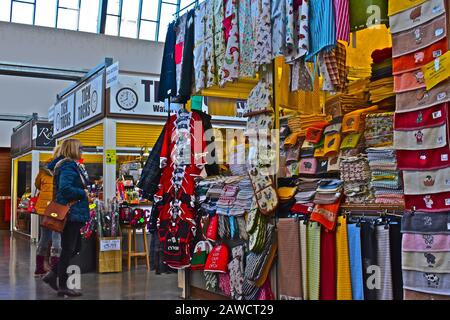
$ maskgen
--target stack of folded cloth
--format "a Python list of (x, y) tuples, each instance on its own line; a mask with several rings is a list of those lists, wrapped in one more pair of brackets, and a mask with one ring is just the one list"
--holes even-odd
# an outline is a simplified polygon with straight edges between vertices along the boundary
[(223, 189), (219, 199), (217, 202), (217, 214), (228, 215), (230, 214), (236, 200), (236, 198), (238, 190), (238, 184), (239, 183), (236, 182), (225, 185)]
[(392, 48), (386, 48), (379, 50), (375, 50), (372, 54), (373, 63), (371, 64), (372, 70), (371, 82), (369, 86), (370, 96), (372, 103), (377, 103), (389, 98), (395, 96), (394, 89), (394, 79), (392, 73)]
[(371, 77), (371, 73), (372, 71), (370, 67), (356, 67), (352, 66), (354, 67), (348, 67), (347, 74), (347, 76), (348, 80), (353, 81), (353, 82), (357, 80), (363, 80)]
[(346, 202), (355, 204), (362, 203), (374, 203), (374, 197), (370, 188), (370, 170), (367, 157), (361, 154), (355, 157), (343, 157), (340, 163), (341, 179), (344, 183), (344, 193), (346, 196)]
[(404, 204), (404, 199), (402, 185), (402, 179), (400, 173), (397, 169), (396, 153), (392, 147), (379, 147), (377, 148), (369, 148), (367, 149), (369, 164), (371, 171), (371, 185), (374, 189), (375, 197), (375, 203), (383, 204), (402, 205)]
[(343, 186), (343, 182), (338, 179), (323, 179), (319, 181), (318, 186), (314, 199), (314, 204), (333, 204), (339, 202), (342, 194)]
[(288, 125), (291, 132), (292, 133), (298, 133), (302, 136), (306, 136), (307, 129), (311, 127), (316, 123), (320, 123), (331, 120), (331, 117), (324, 114), (312, 114), (310, 115), (301, 115), (291, 116), (288, 120)]
[(343, 113), (346, 113), (370, 106), (369, 98), (369, 94), (368, 87), (370, 83), (370, 79), (362, 79), (351, 82), (347, 86), (347, 93), (340, 96), (341, 105)]
[(295, 196), (296, 203), (304, 204), (311, 203), (312, 203), (316, 193), (319, 180), (317, 179), (311, 179), (301, 178), (297, 187), (297, 192)]
[(233, 215), (243, 215), (250, 210), (252, 203), (253, 196), (254, 194), (251, 182), (249, 178), (245, 178), (238, 183), (238, 188), (239, 190), (236, 197), (236, 200), (231, 210)]
[(392, 146), (393, 142), (393, 124), (394, 112), (385, 112), (383, 113), (374, 113), (366, 115), (364, 136), (365, 138), (365, 145), (368, 147), (373, 147)]
[(394, 81), (392, 76), (389, 78), (385, 78), (374, 81), (370, 83), (369, 88), (370, 95), (370, 99), (373, 103), (377, 103), (384, 100), (389, 98), (395, 96), (394, 89)]

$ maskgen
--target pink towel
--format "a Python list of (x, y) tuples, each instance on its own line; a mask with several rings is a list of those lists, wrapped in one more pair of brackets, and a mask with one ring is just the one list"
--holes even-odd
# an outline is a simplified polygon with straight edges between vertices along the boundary
[(436, 234), (416, 234), (404, 233), (402, 240), (402, 251), (427, 252), (437, 252), (450, 251), (450, 235)]

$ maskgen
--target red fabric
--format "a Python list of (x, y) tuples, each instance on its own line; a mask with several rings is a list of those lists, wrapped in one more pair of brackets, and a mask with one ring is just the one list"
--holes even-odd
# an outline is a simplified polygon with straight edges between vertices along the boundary
[(398, 169), (403, 170), (432, 170), (449, 167), (450, 165), (450, 150), (448, 146), (446, 146), (441, 148), (425, 150), (396, 150), (397, 159), (397, 163)]
[(390, 58), (392, 58), (392, 49), (390, 46), (389, 48), (379, 49), (373, 51), (371, 56), (373, 61), (373, 63), (378, 63)]
[(444, 192), (442, 193), (433, 194), (427, 195), (405, 195), (405, 208), (408, 210), (412, 210), (428, 212), (435, 212), (450, 211), (450, 192)]
[(442, 55), (448, 50), (447, 38), (444, 38), (428, 47), (409, 54), (404, 55), (393, 59), (393, 75), (405, 72), (419, 69), (428, 63), (434, 60), (439, 50)]
[(307, 129), (306, 134), (306, 141), (313, 143), (319, 143), (322, 136), (322, 134), (325, 128), (328, 124), (328, 122), (319, 122), (313, 124)]
[(314, 208), (313, 212), (311, 215), (311, 221), (319, 222), (323, 226), (328, 230), (333, 230), (335, 229), (341, 198), (336, 203), (330, 204), (317, 204)]
[(205, 271), (214, 272), (226, 273), (228, 271), (229, 253), (228, 247), (224, 244), (220, 244), (222, 245), (215, 246), (209, 254), (205, 265)]
[(217, 214), (212, 217), (210, 217), (210, 221), (207, 230), (206, 235), (206, 239), (214, 242), (217, 241), (218, 227), (218, 216)]
[(296, 204), (292, 206), (291, 211), (295, 213), (309, 215), (312, 213), (314, 205), (313, 203), (305, 204), (296, 203)]
[(321, 245), (320, 252), (321, 256), (320, 263), (320, 300), (336, 300), (336, 239), (335, 232), (328, 232), (324, 230), (321, 233)]
[(183, 52), (184, 42), (179, 42), (181, 43), (176, 44), (175, 49), (175, 64), (181, 64), (183, 55)]
[(396, 113), (394, 117), (394, 128), (397, 130), (414, 130), (438, 126), (442, 125), (446, 122), (447, 118), (447, 104), (441, 104), (435, 106), (418, 111), (407, 112), (403, 113)]
[(265, 281), (258, 294), (257, 300), (275, 300), (275, 296), (274, 295), (271, 287), (270, 276), (268, 276)]
[(10, 222), (11, 218), (11, 201), (12, 200), (8, 199), (4, 201), (4, 211), (5, 209), (4, 217), (4, 221), (6, 222)]

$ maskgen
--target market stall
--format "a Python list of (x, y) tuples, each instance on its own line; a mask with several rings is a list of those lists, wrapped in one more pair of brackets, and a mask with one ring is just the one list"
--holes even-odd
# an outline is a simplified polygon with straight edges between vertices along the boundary
[[(160, 188), (155, 194), (158, 237), (161, 243), (162, 259), (168, 266), (178, 269), (185, 298), (193, 297), (211, 299), (224, 296), (235, 299), (379, 300), (408, 299), (423, 294), (447, 298), (448, 290), (442, 283), (450, 272), (447, 266), (441, 265), (450, 250), (449, 245), (433, 246), (433, 238), (447, 239), (448, 204), (445, 171), (448, 166), (448, 82), (447, 55), (448, 1), (316, 1), (312, 2), (254, 1), (222, 1), (211, 0), (195, 5), (168, 26), (158, 97), (188, 105), (192, 96), (213, 88), (219, 95), (241, 78), (254, 77), (256, 82), (248, 95), (244, 115), (247, 120), (245, 138), (227, 150), (227, 159), (243, 158), (245, 162), (226, 164), (219, 175), (203, 176), (193, 162), (204, 153), (194, 153), (194, 158), (180, 166), (180, 150), (194, 144), (198, 133), (192, 124), (199, 120), (188, 108), (183, 108), (167, 122), (178, 139), (167, 137), (159, 154), (161, 158)], [(431, 220), (443, 221), (431, 230)], [(164, 180), (171, 176), (183, 179)], [(185, 178), (200, 175), (202, 179)]]

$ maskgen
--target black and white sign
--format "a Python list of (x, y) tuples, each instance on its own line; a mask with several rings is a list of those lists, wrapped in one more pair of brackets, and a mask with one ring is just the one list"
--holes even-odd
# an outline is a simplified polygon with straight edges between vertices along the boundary
[(57, 103), (54, 107), (53, 111), (53, 115), (54, 123), (53, 130), (54, 136), (61, 133), (72, 128), (74, 125), (75, 116), (74, 115), (74, 94), (71, 95)]
[[(33, 130), (33, 140), (35, 140), (35, 143), (36, 147), (54, 147), (55, 145), (55, 140), (53, 136), (53, 124), (51, 123), (38, 123), (34, 125)], [(36, 137), (34, 137), (34, 133), (36, 130)]]
[(101, 114), (103, 110), (103, 81), (104, 77), (103, 73), (98, 76), (77, 90), (75, 94), (76, 95), (75, 118), (75, 125), (79, 125), (96, 116)]
[(167, 111), (164, 106), (164, 103), (158, 102), (156, 100), (159, 82), (159, 77), (140, 77), (119, 75), (119, 80), (117, 85), (111, 88), (110, 93), (110, 113), (121, 114), (146, 115), (166, 115)]
[(107, 89), (114, 86), (118, 83), (119, 71), (119, 62), (117, 62), (107, 68), (106, 71), (106, 89)]

